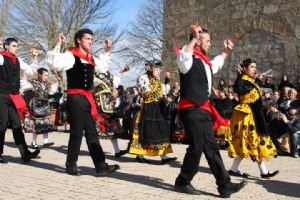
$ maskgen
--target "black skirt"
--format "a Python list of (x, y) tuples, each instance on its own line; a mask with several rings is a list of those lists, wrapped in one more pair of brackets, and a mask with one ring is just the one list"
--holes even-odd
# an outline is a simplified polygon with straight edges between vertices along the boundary
[(142, 117), (141, 122), (139, 127), (140, 133), (140, 142), (143, 144), (160, 144), (165, 142), (169, 142), (169, 129), (168, 125), (161, 112), (160, 106), (158, 102), (154, 102), (150, 103), (144, 104), (142, 112)]

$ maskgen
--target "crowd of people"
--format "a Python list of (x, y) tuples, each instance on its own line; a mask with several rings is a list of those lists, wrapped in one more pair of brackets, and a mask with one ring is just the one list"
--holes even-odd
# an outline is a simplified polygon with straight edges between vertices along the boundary
[[(197, 24), (192, 24), (189, 43), (181, 48), (176, 48), (177, 61), (181, 81), (172, 81), (170, 72), (161, 73), (162, 62), (154, 60), (145, 64), (145, 74), (138, 77), (136, 86), (127, 88), (120, 84), (120, 75), (130, 70), (127, 66), (121, 67), (116, 75), (110, 74), (110, 50), (113, 43), (109, 40), (103, 41), (104, 51), (99, 57), (92, 55), (90, 51), (92, 45), (93, 33), (90, 29), (81, 29), (75, 35), (74, 46), (64, 51), (63, 46), (66, 41), (64, 34), (59, 34), (57, 46), (48, 52), (44, 61), (40, 55), (40, 46), (32, 47), (32, 56), (30, 66), (17, 57), (19, 42), (14, 38), (8, 38), (0, 43), (0, 110), (0, 163), (7, 163), (3, 153), (6, 129), (10, 128), (24, 164), (37, 157), (41, 149), (51, 147), (55, 141), (49, 140), (49, 133), (57, 130), (58, 125), (70, 124), (68, 149), (66, 161), (66, 173), (73, 175), (80, 175), (77, 165), (82, 138), (85, 135), (88, 148), (98, 176), (106, 176), (119, 169), (120, 165), (110, 165), (106, 162), (104, 153), (99, 140), (107, 139), (111, 141), (116, 159), (128, 153), (136, 155), (136, 162), (151, 164), (150, 156), (160, 156), (162, 165), (174, 161), (178, 158), (169, 156), (172, 152), (172, 142), (181, 142), (189, 145), (186, 152), (181, 170), (175, 182), (175, 191), (190, 194), (199, 194), (190, 182), (197, 172), (201, 156), (203, 152), (214, 175), (221, 197), (228, 197), (245, 186), (247, 182), (232, 183), (229, 176), (237, 176), (246, 178), (251, 175), (239, 171), (239, 165), (243, 159), (249, 158), (258, 164), (262, 179), (276, 176), (280, 171), (268, 171), (264, 161), (280, 155), (289, 155), (295, 158), (299, 158), (299, 144), (300, 122), (298, 114), (299, 103), (300, 77), (297, 83), (290, 83), (287, 74), (283, 75), (279, 85), (273, 84), (270, 72), (258, 73), (256, 60), (249, 58), (236, 66), (237, 79), (233, 85), (227, 85), (225, 79), (221, 79), (218, 85), (214, 86), (212, 75), (222, 69), (224, 62), (234, 45), (230, 39), (224, 41), (224, 50), (211, 61), (207, 55), (210, 48), (210, 32)], [(219, 144), (225, 145), (228, 151), (228, 156), (234, 158), (230, 171), (225, 169), (219, 150)], [(31, 146), (35, 150), (30, 152), (25, 140), (24, 132), (33, 134)], [(121, 150), (118, 143), (118, 138), (129, 139), (128, 148)], [(43, 135), (43, 144), (39, 145), (37, 141), (37, 135)]]

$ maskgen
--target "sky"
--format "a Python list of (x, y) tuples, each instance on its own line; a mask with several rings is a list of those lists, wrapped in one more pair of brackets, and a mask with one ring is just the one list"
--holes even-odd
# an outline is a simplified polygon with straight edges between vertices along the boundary
[[(120, 31), (126, 29), (126, 27), (129, 23), (134, 22), (139, 8), (141, 5), (147, 2), (147, 0), (115, 0), (115, 5), (114, 3), (115, 8), (117, 8), (116, 12), (114, 14), (113, 20), (118, 26), (118, 30)], [(125, 86), (132, 86), (136, 84), (136, 81), (141, 72), (141, 70), (137, 68), (133, 68), (128, 72), (125, 73), (120, 76), (121, 80), (120, 84), (124, 85)], [(114, 65), (110, 68), (116, 69), (119, 67), (115, 65), (115, 63), (120, 63), (121, 66), (127, 64), (121, 62), (117, 60), (112, 60)], [(119, 75), (116, 70), (110, 70), (112, 74), (117, 75)], [(114, 58), (112, 55), (112, 59), (116, 59), (118, 58)]]
[(113, 5), (117, 8), (117, 10), (114, 15), (114, 19), (113, 19), (118, 25), (120, 30), (121, 29), (125, 29), (126, 27), (129, 23), (134, 21), (138, 10), (141, 5), (147, 2), (147, 0), (114, 0), (117, 2)]

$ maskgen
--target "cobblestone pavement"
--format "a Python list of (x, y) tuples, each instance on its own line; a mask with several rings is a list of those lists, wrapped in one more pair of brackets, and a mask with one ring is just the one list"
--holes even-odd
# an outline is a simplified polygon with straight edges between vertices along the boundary
[[(173, 145), (174, 153), (173, 155), (178, 157), (178, 161), (168, 165), (159, 165), (159, 158), (152, 158), (156, 161), (154, 165), (136, 163), (133, 155), (128, 154), (121, 158), (116, 159), (113, 153), (113, 149), (110, 141), (101, 141), (102, 146), (106, 154), (107, 162), (111, 164), (119, 164), (121, 169), (108, 178), (104, 178), (96, 177), (92, 162), (89, 155), (85, 141), (83, 139), (78, 165), (82, 175), (78, 177), (71, 176), (64, 173), (64, 167), (67, 149), (68, 133), (59, 133), (57, 132), (49, 134), (50, 140), (55, 142), (54, 146), (48, 149), (41, 149), (40, 158), (31, 161), (25, 165), (21, 163), (20, 155), (13, 141), (11, 132), (8, 130), (6, 137), (6, 145), (4, 151), (4, 157), (9, 163), (0, 165), (0, 199), (67, 199), (112, 199), (110, 200), (123, 199), (137, 200), (144, 199), (174, 199), (179, 200), (183, 199), (187, 200), (192, 199), (219, 199), (215, 182), (204, 156), (202, 157), (198, 173), (193, 180), (192, 184), (203, 193), (201, 196), (193, 196), (177, 193), (173, 191), (174, 180), (179, 173), (186, 147), (185, 145), (177, 144)], [(246, 172), (252, 175), (248, 181), (248, 185), (238, 193), (231, 196), (231, 199), (255, 199), (259, 200), (266, 199), (270, 200), (281, 199), (300, 199), (300, 178), (299, 174), (300, 166), (300, 159), (288, 157), (280, 157), (267, 162), (267, 167), (271, 170), (279, 170), (280, 174), (272, 179), (266, 180), (262, 180), (259, 176), (259, 171), (256, 164), (248, 160), (243, 161), (240, 168), (241, 171)], [(226, 151), (221, 151), (226, 167), (230, 166), (232, 159), (227, 157)], [(120, 145), (122, 149), (126, 148), (127, 140), (120, 140)], [(32, 134), (26, 134), (27, 144), (31, 143)], [(233, 182), (239, 182), (240, 178), (232, 177)], [(39, 136), (39, 142), (42, 143), (42, 136)]]

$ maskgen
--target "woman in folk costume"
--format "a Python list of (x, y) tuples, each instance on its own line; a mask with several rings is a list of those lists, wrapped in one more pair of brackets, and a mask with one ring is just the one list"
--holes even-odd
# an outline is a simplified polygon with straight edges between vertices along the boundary
[(240, 69), (243, 73), (238, 75), (234, 88), (235, 92), (239, 95), (239, 104), (235, 106), (231, 120), (230, 127), (231, 130), (228, 136), (228, 153), (230, 157), (235, 158), (229, 172), (230, 175), (248, 178), (249, 174), (241, 173), (238, 169), (243, 158), (250, 158), (255, 162), (257, 162), (260, 172), (262, 178), (268, 178), (277, 175), (280, 171), (274, 171), (272, 172), (268, 171), (263, 160), (269, 160), (272, 156), (276, 156), (276, 149), (267, 131), (266, 121), (262, 111), (262, 98), (261, 96), (262, 92), (260, 86), (263, 83), (257, 78), (262, 78), (264, 74), (258, 75), (256, 68), (256, 61), (249, 58), (240, 63)]
[(37, 135), (43, 134), (43, 138), (44, 142), (43, 147), (49, 147), (55, 144), (53, 142), (49, 142), (48, 137), (48, 133), (53, 131), (53, 125), (50, 119), (51, 115), (49, 101), (49, 95), (55, 92), (57, 88), (57, 84), (49, 84), (48, 79), (49, 74), (47, 68), (40, 68), (37, 70), (38, 74), (38, 79), (30, 81), (33, 86), (34, 98), (32, 98), (29, 104), (31, 111), (31, 115), (26, 117), (24, 124), (24, 128), (25, 132), (33, 133), (33, 137), (32, 146), (34, 149), (38, 149), (40, 147), (37, 143)]
[[(119, 95), (118, 91), (115, 89), (119, 85), (120, 79), (118, 76), (113, 76), (108, 70), (108, 68), (103, 68), (101, 72), (96, 73), (96, 83), (99, 85), (95, 87), (94, 93), (98, 108), (99, 113), (102, 115), (105, 120), (105, 131), (100, 131), (102, 130), (97, 129), (99, 138), (102, 139), (110, 139), (114, 149), (115, 153), (115, 157), (120, 157), (128, 152), (125, 150), (120, 150), (117, 138), (121, 135), (121, 132), (119, 131), (120, 127), (117, 110), (117, 106), (116, 101)], [(119, 73), (122, 73), (126, 71), (124, 67), (119, 70)]]
[(160, 74), (160, 67), (161, 63), (154, 64), (149, 64), (149, 68), (146, 74), (142, 75), (138, 80), (138, 86), (141, 90), (141, 94), (144, 100), (142, 106), (141, 110), (138, 114), (136, 119), (134, 128), (129, 148), (129, 153), (136, 154), (137, 156), (136, 158), (137, 162), (146, 163), (150, 163), (150, 161), (144, 158), (144, 155), (151, 156), (161, 156), (161, 163), (164, 164), (177, 159), (176, 157), (170, 158), (166, 154), (173, 152), (171, 146), (169, 136), (169, 128), (167, 123), (163, 117), (161, 111), (159, 102), (163, 95), (163, 83), (159, 80)]

